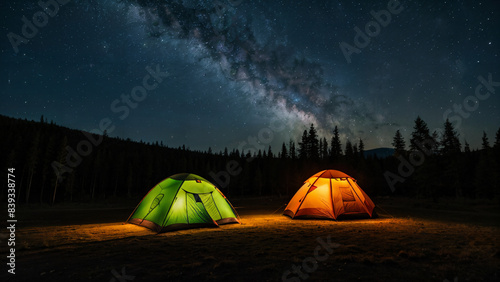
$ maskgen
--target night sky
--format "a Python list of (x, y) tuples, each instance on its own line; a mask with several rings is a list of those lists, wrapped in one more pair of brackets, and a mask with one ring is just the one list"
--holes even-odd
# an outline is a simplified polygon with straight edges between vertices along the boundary
[[(43, 17), (35, 17), (40, 25), (35, 33), (27, 28), (29, 39), (23, 36), (23, 15), (32, 23), (34, 14), (42, 10), (35, 0), (2, 1), (0, 11), (2, 17), (0, 115), (39, 120), (41, 115), (57, 124), (80, 130), (94, 130), (104, 118), (112, 122), (109, 135), (149, 142), (160, 141), (171, 147), (185, 146), (198, 150), (232, 148), (260, 134), (265, 145), (270, 144), (276, 153), (282, 143), (292, 138), (296, 141), (312, 122), (329, 141), (334, 125), (339, 127), (343, 143), (348, 138), (354, 142), (363, 139), (366, 148), (389, 147), (396, 130), (400, 129), (406, 139), (410, 136), (416, 116), (420, 115), (433, 131), (442, 127), (447, 110), (451, 109), (449, 117), (457, 127), (462, 144), (465, 138), (473, 148), (479, 147), (483, 130), (493, 140), (500, 123), (500, 81), (500, 1), (401, 1), (399, 6), (389, 1), (219, 1), (101, 0), (73, 0), (55, 10), (48, 6), (46, 24)], [(355, 44), (356, 26), (365, 33), (367, 23), (372, 36), (364, 46)], [(370, 23), (375, 20), (370, 11), (388, 10), (388, 3), (393, 12), (382, 13), (383, 25)], [(342, 44), (352, 46), (349, 62), (341, 48)], [(478, 78), (488, 81), (489, 73), (494, 84), (487, 87)], [(142, 92), (144, 79), (151, 89)], [(461, 114), (455, 112), (454, 104), (461, 105)], [(157, 72), (158, 81), (147, 75)], [(140, 101), (130, 99), (132, 91)]]

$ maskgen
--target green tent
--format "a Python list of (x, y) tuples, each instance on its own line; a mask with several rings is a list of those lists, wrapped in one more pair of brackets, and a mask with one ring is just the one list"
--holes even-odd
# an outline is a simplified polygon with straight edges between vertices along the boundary
[(157, 232), (200, 227), (216, 227), (221, 224), (232, 223), (240, 223), (238, 215), (230, 203), (217, 187), (205, 179), (195, 174), (182, 173), (173, 175), (154, 186), (141, 201), (132, 213), (127, 222), (149, 228)]

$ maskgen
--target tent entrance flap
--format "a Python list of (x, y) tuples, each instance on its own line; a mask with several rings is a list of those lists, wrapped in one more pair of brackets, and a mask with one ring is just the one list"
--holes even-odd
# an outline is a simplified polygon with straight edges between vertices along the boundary
[(199, 223), (210, 223), (214, 222), (210, 215), (207, 211), (201, 199), (200, 195), (204, 194), (198, 194), (186, 192), (186, 208), (187, 222), (188, 224)]
[(200, 194), (200, 198), (206, 210), (211, 217), (216, 221), (222, 219), (222, 216), (213, 198), (213, 197), (212, 193), (207, 193), (205, 194)]

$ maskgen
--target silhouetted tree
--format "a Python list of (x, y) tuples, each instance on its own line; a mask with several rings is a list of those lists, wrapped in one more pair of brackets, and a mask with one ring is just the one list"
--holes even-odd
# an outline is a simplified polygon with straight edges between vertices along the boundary
[(44, 150), (42, 166), (41, 171), (42, 179), (40, 187), (40, 204), (43, 203), (44, 197), (44, 190), (47, 180), (52, 174), (50, 174), (49, 175), (51, 166), (50, 165), (51, 158), (53, 157), (54, 153), (54, 144), (55, 140), (54, 135), (50, 136), (46, 146)]
[(299, 158), (302, 159), (306, 159), (309, 157), (308, 154), (309, 141), (308, 136), (307, 130), (304, 130), (302, 137), (301, 142), (299, 142)]
[(439, 136), (437, 132), (438, 131), (434, 131), (431, 136), (432, 149), (433, 153), (438, 153), (439, 151), (440, 142), (439, 141)]
[(461, 150), (461, 145), (458, 136), (459, 136), (457, 132), (455, 130), (451, 122), (447, 119), (446, 120), (444, 124), (444, 132), (440, 143), (442, 147), (441, 150), (442, 154), (452, 154), (459, 153)]
[(295, 142), (294, 141), (290, 139), (289, 144), (289, 155), (291, 159), (296, 159), (297, 156), (296, 155)]
[(55, 163), (52, 164), (52, 165), (54, 169), (58, 169), (58, 173), (56, 173), (56, 177), (54, 185), (54, 187), (52, 195), (52, 205), (55, 203), (56, 195), (59, 182), (62, 182), (65, 175), (63, 175), (61, 170), (65, 165), (66, 167), (66, 148), (68, 140), (66, 136), (64, 136), (64, 137), (59, 148), (56, 160), (56, 162), (62, 166), (62, 167), (55, 167)]
[[(493, 198), (496, 193), (498, 193), (498, 187), (496, 187), (495, 179), (498, 172), (494, 170), (495, 164), (492, 157), (488, 154), (483, 152), (475, 167), (475, 174), (474, 183), (476, 195), (481, 198)], [(483, 147), (483, 149), (487, 149), (490, 147)]]
[(321, 147), (321, 151), (322, 159), (327, 159), (329, 155), (328, 150), (328, 143), (326, 138), (323, 138), (322, 146)]
[(309, 130), (308, 139), (308, 157), (314, 160), (320, 159), (319, 158), (319, 148), (320, 150), (318, 136), (313, 124), (312, 123)]
[(332, 137), (331, 144), (330, 154), (331, 160), (337, 160), (342, 154), (342, 152), (341, 143), (337, 126), (335, 126)]
[(485, 150), (489, 149), (490, 147), (487, 135), (485, 131), (483, 131), (482, 142), (482, 149)]
[(414, 130), (411, 134), (410, 145), (410, 149), (413, 151), (421, 150), (421, 146), (424, 146), (424, 143), (427, 142), (431, 141), (431, 143), (433, 139), (430, 134), (427, 124), (418, 116), (416, 120), (415, 121)]
[(281, 159), (287, 159), (288, 157), (288, 152), (285, 144), (283, 141), (281, 153), (280, 155)]
[(359, 154), (361, 158), (364, 158), (364, 151), (365, 153), (364, 147), (364, 143), (360, 137), (358, 147)]
[(494, 148), (499, 149), (500, 149), (500, 128), (499, 128), (496, 133), (495, 141), (494, 146)]
[[(52, 124), (5, 117), (0, 115), (0, 129), (4, 134), (0, 141), (0, 166), (16, 168), (17, 187), (22, 194), (17, 196), (19, 203), (33, 200), (33, 195), (40, 195), (40, 202), (57, 203), (63, 201), (82, 201), (107, 199), (110, 195), (117, 197), (142, 197), (157, 183), (169, 175), (187, 171), (198, 172), (201, 176), (210, 177), (210, 172), (224, 171), (229, 160), (236, 160), (243, 170), (225, 186), (220, 188), (231, 195), (281, 195), (295, 192), (305, 178), (322, 168), (330, 165), (330, 161), (323, 159), (328, 155), (332, 156), (332, 144), (328, 147), (327, 139), (318, 137), (319, 156), (324, 158), (315, 160), (304, 158), (300, 162), (295, 160), (297, 152), (293, 140), (281, 147), (278, 159), (269, 149), (254, 152), (247, 150), (225, 149), (215, 154), (208, 151), (193, 151), (188, 148), (169, 148), (153, 142), (138, 142), (109, 136), (87, 156), (81, 156), (81, 162), (74, 167), (75, 158), (67, 158), (69, 147), (77, 151), (76, 145), (82, 140), (81, 132)], [(426, 156), (424, 163), (415, 166), (415, 172), (402, 183), (398, 183), (397, 193), (422, 197), (462, 196), (469, 197), (499, 197), (500, 185), (499, 169), (500, 151), (491, 149), (487, 152), (470, 151), (469, 144), (464, 142), (464, 153)], [(338, 148), (337, 153), (344, 153), (350, 157), (339, 155), (334, 159), (336, 167), (347, 172), (355, 170), (358, 180), (371, 196), (387, 194), (386, 181), (383, 176), (385, 170), (398, 171), (399, 160), (393, 157), (385, 158), (370, 157), (361, 162), (355, 151), (363, 151), (363, 139), (355, 146), (350, 141), (345, 144), (345, 151)], [(340, 144), (337, 127), (332, 138), (333, 143)], [(310, 134), (306, 131), (304, 144), (308, 145)], [(54, 167), (63, 174), (53, 173), (54, 163), (60, 163)], [(5, 192), (0, 194), (0, 199), (5, 199)], [(281, 178), (271, 177), (280, 174)], [(497, 132), (495, 146), (499, 137)], [(327, 155), (324, 149), (330, 149)], [(443, 150), (447, 145), (443, 142)], [(252, 161), (244, 161), (256, 157)]]
[(465, 140), (464, 141), (464, 151), (465, 153), (469, 153), (471, 152), (469, 143)]
[(345, 156), (349, 158), (348, 159), (353, 157), (354, 156), (354, 152), (352, 144), (349, 139), (346, 141)]
[(319, 138), (319, 158), (322, 159), (323, 157), (323, 150), (322, 152), (323, 144), (323, 139), (321, 138)]
[(400, 130), (397, 130), (395, 135), (393, 138), (392, 146), (393, 144), (395, 151), (395, 153), (396, 155), (400, 155), (405, 153), (405, 141), (401, 133), (400, 134)]

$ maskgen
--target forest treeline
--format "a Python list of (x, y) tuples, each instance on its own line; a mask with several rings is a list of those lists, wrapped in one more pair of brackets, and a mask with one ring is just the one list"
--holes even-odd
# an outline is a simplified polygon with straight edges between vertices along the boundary
[[(332, 138), (319, 137), (313, 124), (296, 140), (290, 140), (274, 151), (271, 147), (250, 153), (227, 148), (219, 152), (190, 150), (185, 147), (171, 148), (161, 142), (149, 143), (125, 139), (93, 134), (63, 127), (47, 121), (42, 116), (39, 122), (0, 116), (0, 129), (4, 136), (0, 140), (0, 165), (5, 171), (0, 175), (6, 184), (7, 168), (15, 168), (17, 202), (51, 204), (66, 202), (86, 202), (117, 198), (140, 198), (156, 184), (165, 178), (176, 173), (189, 172), (197, 174), (216, 184), (228, 196), (250, 196), (269, 195), (292, 196), (307, 178), (320, 170), (335, 169), (345, 172), (355, 178), (363, 189), (371, 196), (386, 195), (402, 195), (425, 198), (454, 197), (479, 198), (500, 198), (500, 128), (492, 140), (484, 132), (481, 149), (471, 150), (466, 142), (462, 144), (456, 131), (450, 121), (445, 121), (443, 133), (430, 132), (425, 122), (417, 116), (410, 140), (405, 140), (397, 130), (393, 139), (394, 156), (379, 158), (375, 155), (365, 156), (363, 140), (341, 142), (337, 126), (333, 130)], [(82, 145), (82, 139), (87, 145), (99, 139), (98, 145), (88, 148)], [(85, 152), (80, 158), (73, 156), (68, 158), (69, 151), (74, 154)], [(2, 201), (7, 197), (6, 189), (2, 189)]]

